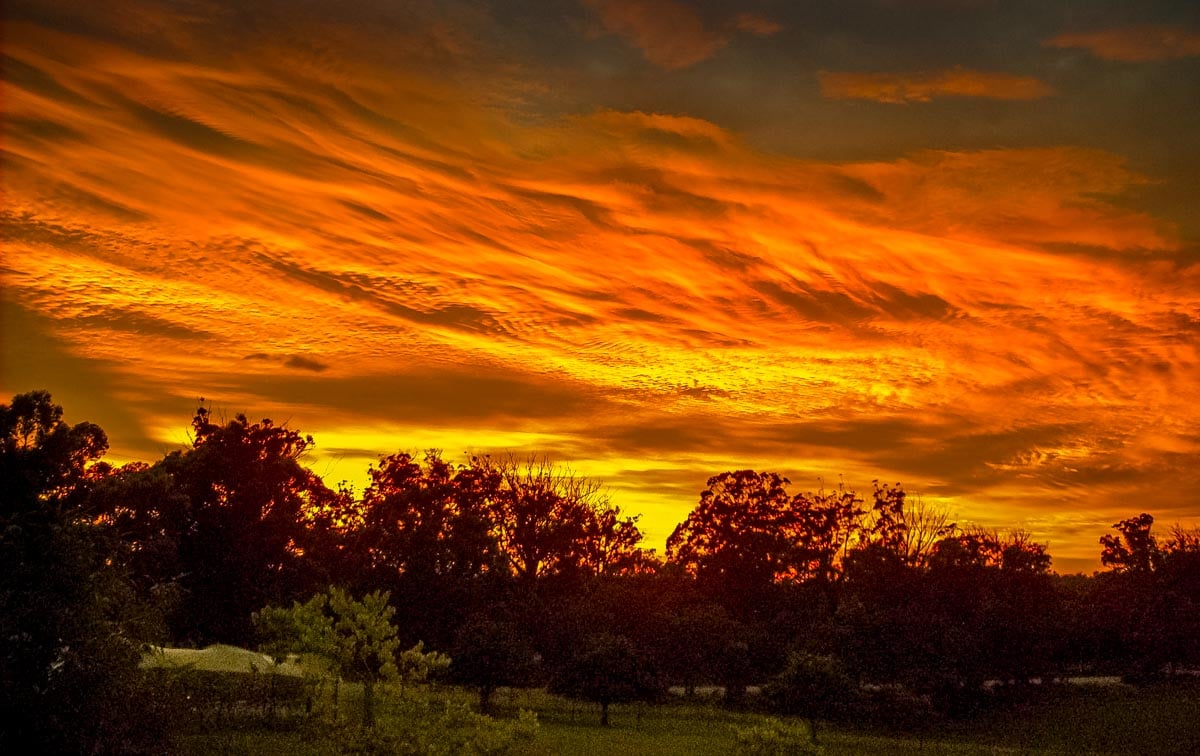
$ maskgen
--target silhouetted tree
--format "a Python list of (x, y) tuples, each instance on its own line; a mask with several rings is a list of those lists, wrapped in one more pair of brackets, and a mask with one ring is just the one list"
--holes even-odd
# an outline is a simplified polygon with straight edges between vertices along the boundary
[(636, 525), (637, 518), (622, 517), (619, 509), (611, 505), (599, 483), (542, 461), (521, 462), (512, 457), (502, 460), (476, 456), (471, 465), (482, 476), (498, 476), (498, 485), (491, 495), (490, 516), (494, 534), (513, 574), (520, 582), (529, 585), (544, 577), (592, 575), (617, 570), (636, 561), (641, 534)]
[(1143, 513), (1114, 524), (1120, 535), (1106, 535), (1100, 538), (1102, 563), (1113, 568), (1111, 572), (1100, 575), (1094, 600), (1106, 609), (1099, 619), (1119, 637), (1129, 680), (1134, 681), (1154, 680), (1175, 665), (1193, 663), (1200, 658), (1200, 642), (1195, 641), (1200, 632), (1200, 535), (1177, 526), (1164, 546), (1160, 546), (1152, 530), (1154, 518), (1149, 514)]
[(458, 682), (478, 689), (480, 713), (491, 714), (490, 700), (496, 688), (527, 685), (537, 670), (536, 657), (530, 638), (512, 622), (476, 614), (461, 627), (451, 656), (450, 675)]
[(456, 469), (441, 459), (439, 451), (432, 450), (426, 453), (423, 465), (404, 452), (384, 458), (370, 470), (371, 483), (363, 493), (364, 518), (361, 540), (370, 569), (415, 575), (420, 579), (442, 576), (474, 577), (495, 563), (497, 547), (493, 538), (487, 508), (488, 498), (494, 494), (495, 482), (481, 481), (478, 469)]
[(119, 472), (109, 490), (98, 493), (93, 502), (98, 515), (110, 520), (146, 556), (133, 558), (144, 583), (178, 593), (177, 610), (171, 618), (174, 637), (201, 644), (218, 641), (244, 645), (251, 640), (250, 614), (259, 607), (308, 594), (329, 578), (324, 565), (303, 556), (310, 547), (317, 554), (331, 551), (318, 528), (333, 523), (327, 512), (345, 504), (345, 497), (330, 490), (298, 460), (312, 444), (312, 438), (266, 420), (251, 424), (243, 414), (224, 424), (213, 423), (203, 406), (193, 418), (194, 448), (172, 453), (152, 467), (135, 467)]
[(371, 482), (362, 495), (362, 522), (353, 540), (357, 574), (350, 577), (363, 588), (389, 590), (394, 605), (402, 609), (407, 622), (402, 630), (408, 640), (424, 639), (440, 647), (450, 647), (464, 618), (473, 611), (478, 595), (486, 589), (480, 580), (502, 567), (499, 547), (492, 528), (490, 503), (499, 484), (499, 475), (473, 467), (455, 467), (443, 461), (436, 450), (427, 451), (423, 464), (405, 452), (386, 457), (370, 470)]
[(590, 638), (577, 655), (556, 674), (550, 685), (551, 692), (573, 698), (595, 702), (601, 705), (601, 726), (609, 726), (609, 706), (613, 703), (652, 699), (661, 692), (661, 681), (651, 663), (626, 638), (602, 635)]
[(772, 707), (780, 713), (804, 717), (808, 721), (812, 742), (817, 742), (817, 720), (829, 720), (838, 718), (851, 709), (857, 698), (857, 687), (836, 657), (797, 652), (790, 655), (786, 668), (766, 686), (764, 692)]
[(89, 422), (68, 426), (47, 391), (17, 395), (10, 404), (0, 405), (0, 640), (0, 752), (26, 753), (157, 752), (166, 746), (153, 699), (148, 702), (137, 667), (147, 626), (131, 589), (111, 557), (113, 542), (103, 526), (92, 523), (79, 506), (92, 480), (87, 465), (101, 456), (108, 447), (104, 431)]
[(710, 478), (697, 506), (667, 539), (667, 560), (694, 574), (702, 587), (744, 618), (762, 610), (762, 602), (776, 580), (791, 577), (804, 568), (806, 555), (801, 546), (803, 519), (786, 489), (788, 481), (777, 474), (743, 470), (725, 473)]
[(1151, 532), (1154, 519), (1151, 514), (1143, 513), (1114, 524), (1113, 528), (1119, 531), (1119, 535), (1105, 534), (1100, 539), (1100, 543), (1103, 547), (1101, 554), (1101, 563), (1120, 571), (1149, 572), (1158, 566), (1162, 555), (1155, 538)]
[(852, 491), (840, 486), (837, 490), (798, 494), (793, 498), (792, 506), (799, 517), (798, 544), (802, 560), (793, 578), (814, 580), (820, 590), (819, 598), (823, 599), (823, 606), (819, 607), (825, 614), (832, 613), (836, 608), (844, 558), (861, 537), (863, 528), (862, 518), (865, 512), (861, 507), (863, 500)]

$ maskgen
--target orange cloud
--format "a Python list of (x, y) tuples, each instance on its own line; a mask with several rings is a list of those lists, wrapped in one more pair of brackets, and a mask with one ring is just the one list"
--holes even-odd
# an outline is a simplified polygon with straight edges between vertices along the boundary
[(624, 37), (641, 50), (648, 61), (667, 69), (679, 69), (688, 67), (706, 59), (726, 44), (726, 40), (705, 28), (703, 21), (691, 8), (673, 0), (585, 0), (587, 4), (596, 9), (606, 30)]
[(1044, 42), (1046, 46), (1064, 49), (1083, 49), (1100, 59), (1124, 62), (1148, 62), (1172, 60), (1200, 56), (1200, 33), (1176, 26), (1142, 25), (1115, 28), (1082, 33), (1068, 33), (1060, 35)]
[(319, 438), (314, 467), (333, 478), (359, 476), (373, 455), (400, 447), (541, 450), (606, 480), (660, 541), (692, 506), (707, 474), (736, 467), (780, 469), (802, 485), (841, 473), (860, 488), (876, 475), (899, 481), (971, 519), (1032, 525), (1060, 557), (1094, 558), (1096, 535), (1152, 493), (1166, 521), (1185, 512), (1200, 475), (1185, 459), (1200, 421), (1200, 268), (1163, 260), (1179, 245), (1171, 230), (1125, 202), (1146, 180), (1115, 154), (1072, 147), (925, 152), (877, 162), (820, 163), (762, 152), (716, 124), (698, 118), (611, 110), (534, 121), (504, 111), (506, 80), (436, 76), (346, 41), (326, 67), (318, 50), (266, 40), (231, 59), (223, 37), (173, 38), (182, 50), (122, 44), (13, 21), (5, 48), (4, 305), (5, 390), (28, 390), (34, 364), (65, 366), (53, 377), (99, 413), (122, 405), (133, 418), (114, 418), (113, 447), (127, 456), (158, 454), (178, 442), (195, 396), (214, 397), (229, 409), (285, 418)]
[(765, 37), (775, 35), (783, 29), (782, 25), (761, 15), (752, 13), (739, 13), (734, 19), (734, 25), (737, 30)]
[(1148, 179), (1131, 171), (1120, 157), (1102, 151), (1068, 147), (951, 152), (927, 151), (891, 162), (848, 165), (845, 172), (860, 178), (884, 195), (878, 209), (880, 221), (933, 234), (1011, 243), (1026, 246), (1082, 245), (1119, 250), (1177, 250), (1177, 244), (1168, 227), (1145, 213), (1121, 209), (1102, 197), (1109, 197), (1147, 183)]
[(969, 97), (1008, 100), (1029, 100), (1042, 98), (1053, 94), (1052, 88), (1037, 78), (1000, 73), (977, 71), (960, 67), (940, 71), (903, 73), (867, 73), (822, 71), (818, 73), (822, 96), (833, 99), (865, 99), (888, 103), (928, 102), (936, 98), (949, 97)]

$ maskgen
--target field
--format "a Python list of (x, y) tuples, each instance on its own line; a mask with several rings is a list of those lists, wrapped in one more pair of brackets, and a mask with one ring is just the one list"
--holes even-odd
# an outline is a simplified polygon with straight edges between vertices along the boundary
[[(846, 727), (821, 726), (818, 735), (825, 754), (1193, 754), (1200, 753), (1200, 690), (1192, 686), (1140, 690), (1116, 686), (1096, 689), (1075, 688), (1035, 706), (982, 716), (968, 723), (943, 723), (917, 736), (880, 733)], [(597, 708), (556, 698), (539, 691), (501, 691), (496, 700), (498, 717), (512, 716), (521, 708), (536, 711), (542, 727), (535, 742), (522, 746), (521, 753), (572, 756), (655, 754), (698, 756), (736, 753), (736, 728), (748, 728), (767, 721), (764, 715), (747, 712), (730, 712), (712, 704), (678, 702), (655, 705), (613, 706), (611, 728), (599, 727)], [(337, 746), (323, 745), (293, 733), (248, 729), (234, 729), (179, 737), (179, 751), (190, 754), (225, 753), (306, 755), (337, 753)], [(457, 702), (471, 700), (467, 692), (445, 688), (421, 694)], [(350, 689), (345, 700), (347, 716), (351, 716), (356, 702)], [(790, 722), (803, 731), (804, 723)]]

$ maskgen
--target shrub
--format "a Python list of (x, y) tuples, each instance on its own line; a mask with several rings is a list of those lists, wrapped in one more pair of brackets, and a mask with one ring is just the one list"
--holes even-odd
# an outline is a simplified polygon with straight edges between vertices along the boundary
[(789, 657), (788, 666), (765, 688), (767, 699), (775, 710), (784, 714), (803, 716), (808, 720), (814, 743), (816, 739), (816, 719), (838, 719), (858, 698), (857, 687), (844, 670), (840, 662), (834, 657), (803, 653), (794, 653)]
[(328, 743), (340, 753), (373, 755), (425, 756), (435, 754), (462, 754), (466, 756), (501, 756), (528, 752), (528, 743), (537, 736), (540, 726), (534, 713), (522, 710), (516, 720), (499, 720), (475, 713), (465, 704), (436, 702), (426, 697), (405, 697), (391, 703), (389, 716), (380, 717), (374, 728), (364, 728), (351, 724), (314, 723), (309, 734), (313, 739)]
[(736, 739), (736, 753), (742, 756), (790, 756), (794, 754), (817, 754), (825, 752), (823, 747), (811, 741), (810, 734), (802, 728), (791, 725), (774, 718), (768, 718), (760, 724), (750, 727), (733, 727)]

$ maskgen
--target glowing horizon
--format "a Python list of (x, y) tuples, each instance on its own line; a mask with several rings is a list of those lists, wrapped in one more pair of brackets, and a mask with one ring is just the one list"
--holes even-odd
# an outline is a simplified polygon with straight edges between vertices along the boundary
[[(248, 12), (221, 3), (128, 0), (92, 10), (15, 2), (5, 12), (3, 130), (3, 391), (49, 389), (72, 421), (93, 420), (109, 432), (113, 460), (154, 460), (182, 443), (197, 397), (229, 412), (286, 421), (318, 440), (309, 464), (330, 483), (365, 480), (367, 463), (396, 449), (540, 453), (606, 483), (624, 512), (638, 513), (653, 548), (689, 513), (709, 475), (747, 467), (784, 473), (800, 491), (843, 480), (861, 493), (880, 478), (981, 525), (1022, 527), (1049, 544), (1059, 572), (1098, 567), (1098, 538), (1117, 520), (1147, 510), (1163, 524), (1200, 519), (1200, 186), (1200, 116), (1190, 107), (1200, 76), (1195, 19), (1164, 4), (1151, 19), (1099, 16), (1080, 29), (1051, 8), (1023, 27), (997, 9), (925, 2), (893, 40), (850, 12), (822, 17), (764, 2), (724, 16), (717, 3), (590, 0), (556, 9), (468, 2), (313, 4), (303, 15), (271, 2)], [(949, 39), (954, 25), (1004, 39), (1004, 55)], [(861, 0), (877, 22), (902, 12), (891, 2)], [(1129, 109), (1174, 119), (1134, 119)]]

